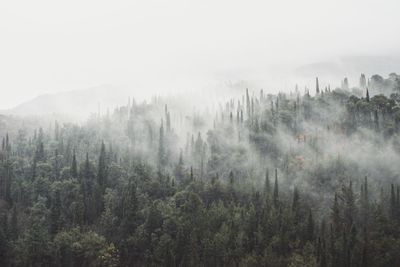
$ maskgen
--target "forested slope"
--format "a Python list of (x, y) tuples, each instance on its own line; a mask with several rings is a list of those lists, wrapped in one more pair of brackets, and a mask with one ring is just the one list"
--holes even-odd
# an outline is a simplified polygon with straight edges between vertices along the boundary
[(183, 110), (162, 98), (154, 98), (148, 103), (131, 102), (103, 116), (94, 115), (82, 124), (53, 122), (49, 125), (38, 121), (21, 122), (20, 118), (2, 117), (0, 133), (3, 137), (0, 159), (0, 266), (292, 266), (400, 266), (400, 138), (400, 100), (398, 76), (393, 74), (387, 80), (374, 77), (368, 83), (363, 75), (357, 88), (350, 88), (346, 79), (340, 89), (320, 88), (317, 78), (312, 94), (308, 89), (274, 95), (243, 89), (243, 96), (229, 98), (216, 108), (193, 111)]

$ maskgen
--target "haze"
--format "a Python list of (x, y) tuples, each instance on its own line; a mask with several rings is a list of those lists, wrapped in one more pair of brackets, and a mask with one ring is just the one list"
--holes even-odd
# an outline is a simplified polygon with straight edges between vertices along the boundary
[(106, 84), (119, 85), (129, 85), (133, 88), (151, 88), (159, 93), (178, 88), (199, 87), (203, 84), (231, 80), (252, 80), (284, 88), (292, 86), (290, 73), (297, 68), (315, 62), (325, 62), (348, 56), (370, 57), (398, 55), (399, 39), (398, 1), (318, 1), (314, 0), (302, 1), (185, 1), (181, 0), (161, 1), (156, 0), (138, 1), (53, 1), (3, 0), (0, 4), (0, 89), (3, 93), (0, 99), (0, 109), (10, 108), (37, 95)]

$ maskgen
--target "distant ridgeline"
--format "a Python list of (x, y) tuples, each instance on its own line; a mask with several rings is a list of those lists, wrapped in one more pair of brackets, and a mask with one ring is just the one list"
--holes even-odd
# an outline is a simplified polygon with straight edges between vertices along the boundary
[(292, 93), (274, 95), (246, 90), (244, 95), (238, 99), (230, 96), (216, 108), (206, 107), (202, 111), (184, 110), (176, 103), (172, 104), (161, 98), (153, 98), (151, 102), (138, 104), (133, 101), (104, 116), (94, 115), (82, 125), (54, 122), (49, 125), (14, 117), (0, 117), (0, 132), (3, 136), (0, 154), (0, 266), (323, 266), (400, 266), (400, 138), (400, 77), (392, 73), (386, 80), (376, 74), (369, 79), (361, 75), (358, 87), (351, 88), (347, 79), (343, 80), (341, 88), (322, 87), (316, 77), (315, 91), (295, 89)]

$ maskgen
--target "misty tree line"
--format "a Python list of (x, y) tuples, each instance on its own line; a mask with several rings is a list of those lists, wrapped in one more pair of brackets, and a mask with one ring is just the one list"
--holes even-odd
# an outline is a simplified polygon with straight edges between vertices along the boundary
[[(81, 125), (53, 122), (48, 126), (34, 124), (16, 129), (9, 122), (3, 132), (0, 156), (0, 266), (323, 266), (400, 266), (400, 198), (399, 175), (400, 85), (398, 76), (392, 73), (387, 80), (374, 74), (368, 82), (362, 74), (358, 87), (350, 88), (348, 79), (344, 79), (341, 88), (322, 87), (317, 77), (313, 94), (307, 87), (303, 93), (297, 86), (293, 93), (273, 95), (246, 90), (243, 96), (231, 98), (211, 112), (189, 112), (165, 105), (163, 99), (156, 98), (150, 103), (137, 104), (133, 101), (104, 116), (94, 115)], [(6, 118), (12, 122), (18, 118)]]

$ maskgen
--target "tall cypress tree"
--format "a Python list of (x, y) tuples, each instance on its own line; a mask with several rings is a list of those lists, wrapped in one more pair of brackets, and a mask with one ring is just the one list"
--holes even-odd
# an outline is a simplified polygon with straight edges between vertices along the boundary
[(60, 194), (59, 190), (56, 190), (51, 202), (50, 215), (50, 230), (51, 234), (56, 234), (58, 231), (62, 226), (60, 220), (62, 206), (61, 208), (61, 201)]
[(10, 232), (10, 236), (13, 240), (17, 238), (18, 236), (18, 213), (16, 204), (14, 204), (13, 207), (11, 214)]
[(93, 200), (93, 174), (90, 167), (90, 163), (88, 153), (86, 153), (86, 159), (84, 165), (84, 167), (81, 174), (81, 183), (84, 201), (84, 217), (85, 223), (90, 223), (92, 222), (94, 218), (94, 214), (96, 211), (95, 206)]
[(397, 204), (395, 190), (394, 184), (391, 184), (390, 204), (390, 214), (393, 220), (397, 218)]
[(57, 141), (59, 141), (60, 135), (59, 125), (56, 119), (55, 124), (54, 135), (54, 139)]
[(293, 193), (292, 210), (292, 212), (296, 213), (299, 207), (299, 200), (300, 198), (299, 193), (297, 187), (295, 187)]
[(344, 206), (342, 207), (344, 208), (343, 213), (343, 217), (344, 221), (345, 231), (350, 232), (351, 229), (354, 223), (356, 215), (356, 211), (355, 198), (352, 186), (352, 182), (350, 181), (348, 186), (343, 186), (342, 188), (342, 192), (341, 197), (343, 201)]
[(194, 180), (193, 168), (191, 165), (190, 170), (190, 181), (193, 182)]
[(36, 160), (39, 161), (45, 161), (45, 157), (44, 146), (43, 141), (39, 141), (38, 146), (37, 144), (36, 156)]
[(251, 109), (250, 104), (250, 99), (249, 95), (248, 88), (246, 88), (246, 114), (248, 119), (250, 119), (251, 115), (250, 113)]
[(267, 199), (270, 195), (271, 187), (269, 177), (269, 171), (267, 168), (265, 177), (264, 190), (264, 194)]
[(163, 120), (161, 120), (161, 123), (159, 133), (159, 137), (158, 156), (158, 166), (161, 171), (165, 166), (166, 162), (165, 146), (164, 133), (164, 131)]
[(279, 204), (279, 196), (278, 179), (278, 173), (276, 168), (275, 171), (275, 180), (273, 196), (273, 201), (275, 208), (277, 208)]
[(341, 225), (341, 221), (340, 210), (337, 193), (335, 193), (333, 207), (332, 205), (331, 215), (333, 235), (332, 237), (333, 239), (337, 239), (338, 238), (342, 228)]
[(134, 229), (136, 225), (137, 212), (138, 208), (138, 204), (136, 184), (132, 179), (130, 179), (126, 191), (125, 190), (123, 195), (122, 210), (122, 217), (121, 221), (122, 231), (122, 236), (129, 235)]
[(180, 151), (179, 160), (175, 168), (175, 176), (177, 180), (181, 182), (184, 178), (184, 168), (183, 155), (182, 148)]
[(71, 166), (71, 174), (72, 178), (73, 178), (77, 179), (78, 177), (78, 170), (76, 158), (76, 153), (74, 148), (73, 153), (73, 154)]
[(306, 240), (312, 242), (314, 239), (314, 220), (312, 215), (312, 211), (310, 209), (307, 221), (306, 232)]
[(54, 156), (53, 168), (54, 176), (55, 180), (58, 180), (59, 178), (60, 173), (60, 169), (59, 154), (58, 149), (55, 149)]
[(359, 85), (361, 89), (365, 88), (367, 84), (366, 81), (366, 79), (365, 74), (362, 73), (360, 77), (360, 80)]
[(98, 174), (98, 178), (97, 176), (98, 185), (103, 188), (107, 183), (107, 170), (106, 155), (105, 146), (104, 142), (102, 142), (101, 147), (99, 159)]
[(234, 184), (234, 177), (232, 169), (229, 174), (229, 183), (232, 188)]
[(165, 105), (165, 115), (166, 125), (166, 129), (167, 133), (171, 131), (170, 113), (168, 110), (167, 105)]

